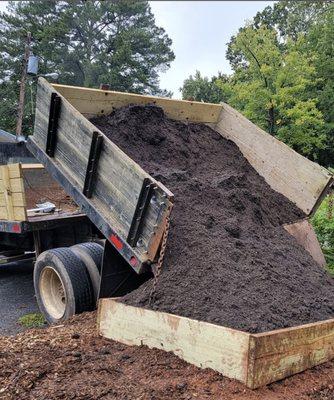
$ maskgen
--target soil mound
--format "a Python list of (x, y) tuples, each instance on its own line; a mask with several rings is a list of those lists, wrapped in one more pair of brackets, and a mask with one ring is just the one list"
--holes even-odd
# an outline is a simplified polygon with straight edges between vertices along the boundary
[[(312, 258), (281, 225), (303, 218), (303, 212), (283, 196), (273, 190), (248, 162), (234, 143), (224, 138), (204, 124), (184, 123), (166, 118), (162, 109), (153, 105), (145, 106), (132, 105), (116, 110), (111, 114), (91, 121), (115, 143), (149, 173), (169, 188), (175, 194), (175, 203), (163, 269), (159, 279), (154, 303), (151, 308), (251, 332), (259, 332), (327, 319), (334, 316), (334, 279), (318, 266)], [(152, 285), (150, 281), (124, 298), (125, 303), (149, 308), (148, 300)]]

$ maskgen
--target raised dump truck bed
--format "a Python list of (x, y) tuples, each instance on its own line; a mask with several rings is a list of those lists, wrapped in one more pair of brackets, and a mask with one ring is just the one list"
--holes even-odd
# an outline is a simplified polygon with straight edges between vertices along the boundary
[[(173, 203), (172, 193), (160, 183), (154, 180), (85, 118), (108, 114), (116, 108), (130, 104), (155, 104), (163, 108), (168, 117), (179, 120), (206, 123), (222, 135), (236, 143), (246, 158), (271, 187), (291, 200), (308, 216), (312, 214), (332, 184), (332, 176), (327, 170), (308, 160), (257, 127), (232, 108), (225, 104), (219, 105), (164, 99), (109, 91), (48, 84), (45, 80), (39, 79), (35, 131), (27, 146), (43, 164), (52, 176), (63, 186), (107, 239), (105, 247), (101, 281), (101, 289), (123, 270), (115, 267), (119, 261), (114, 253), (120, 254), (137, 272), (142, 272), (143, 268), (156, 260), (165, 225)], [(145, 345), (173, 352), (182, 358), (201, 367), (210, 367), (229, 377), (236, 378), (252, 388), (266, 384), (326, 361), (334, 357), (334, 319), (302, 326), (257, 334), (252, 334), (180, 316), (129, 306), (110, 298), (102, 298), (99, 303), (98, 323), (100, 335), (131, 345)], [(289, 228), (293, 235), (311, 230), (310, 226), (302, 221)], [(101, 297), (117, 297), (116, 290), (107, 296), (105, 289)], [(306, 247), (302, 240), (308, 235), (300, 235), (300, 243)]]
[[(53, 85), (54, 89), (61, 95), (80, 113), (88, 118), (107, 114), (122, 106), (130, 104), (155, 104), (163, 108), (166, 115), (171, 118), (176, 120), (206, 123), (222, 135), (236, 143), (249, 162), (273, 189), (284, 195), (308, 215), (315, 211), (319, 202), (327, 192), (333, 180), (331, 173), (324, 168), (300, 155), (285, 144), (265, 132), (227, 104), (212, 104), (168, 99), (148, 96), (61, 85)], [(40, 85), (44, 85), (44, 81), (40, 81)]]
[(34, 135), (28, 139), (28, 148), (43, 164), (49, 172), (62, 186), (103, 234), (136, 271), (140, 272), (144, 264), (155, 260), (161, 240), (166, 219), (170, 212), (173, 200), (173, 194), (160, 183), (156, 181), (114, 144), (100, 131), (81, 114), (54, 88), (44, 80), (40, 79), (38, 87)]

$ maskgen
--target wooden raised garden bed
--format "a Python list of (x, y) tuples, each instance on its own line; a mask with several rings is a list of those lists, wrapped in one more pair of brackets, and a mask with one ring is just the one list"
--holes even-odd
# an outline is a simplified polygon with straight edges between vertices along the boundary
[(230, 378), (236, 379), (242, 382), (248, 387), (254, 389), (289, 376), (330, 360), (334, 358), (334, 319), (294, 327), (256, 334), (250, 334), (245, 332), (162, 312), (153, 311), (126, 305), (112, 299), (101, 299), (99, 304), (98, 319), (98, 327), (100, 335), (130, 345), (143, 345), (172, 352), (184, 360), (202, 368), (211, 368)]

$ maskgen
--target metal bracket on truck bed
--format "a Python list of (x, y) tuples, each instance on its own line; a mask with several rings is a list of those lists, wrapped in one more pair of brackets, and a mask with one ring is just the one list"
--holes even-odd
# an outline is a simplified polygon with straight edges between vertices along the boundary
[(88, 198), (92, 197), (93, 187), (96, 175), (98, 163), (101, 151), (103, 140), (103, 136), (98, 132), (94, 131), (93, 134), (91, 144), (89, 157), (87, 166), (83, 192), (83, 194)]
[(61, 97), (56, 93), (52, 93), (50, 101), (50, 106), (49, 121), (47, 135), (46, 152), (50, 157), (54, 157), (55, 149), (57, 138), (58, 121), (60, 113), (61, 103)]
[(141, 230), (144, 220), (147, 209), (152, 197), (155, 185), (149, 178), (145, 178), (143, 182), (142, 188), (140, 193), (135, 211), (130, 228), (128, 236), (127, 241), (132, 247), (136, 246)]

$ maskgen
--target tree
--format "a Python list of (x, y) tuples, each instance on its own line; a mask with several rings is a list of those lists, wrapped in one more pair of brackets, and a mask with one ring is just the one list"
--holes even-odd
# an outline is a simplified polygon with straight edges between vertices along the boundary
[(324, 149), (325, 135), (323, 128), (323, 115), (317, 107), (317, 97), (309, 95), (317, 85), (317, 78), (313, 64), (314, 60), (313, 56), (305, 52), (305, 40), (301, 35), (296, 41), (288, 39), (283, 48), (280, 44), (275, 30), (262, 26), (257, 29), (250, 26), (240, 31), (236, 37), (231, 49), (238, 51), (244, 62), (235, 68), (233, 94), (230, 99), (231, 104), (242, 112), (250, 119), (273, 135), (284, 141), (299, 152), (313, 159), (317, 159), (320, 149)]
[[(262, 11), (256, 14), (250, 26), (256, 30), (263, 26), (276, 31), (279, 39), (280, 48), (284, 48), (285, 43), (288, 38), (296, 40), (299, 34), (308, 34), (308, 33), (316, 21), (321, 20), (331, 6), (331, 1), (326, 0), (312, 1), (281, 0), (273, 4), (273, 6), (268, 6)], [(239, 50), (232, 46), (236, 39), (236, 35), (231, 37), (226, 55), (233, 69), (244, 65), (244, 60)], [(246, 27), (240, 27), (239, 33), (243, 31)]]
[(214, 103), (226, 102), (229, 96), (229, 89), (228, 78), (226, 75), (218, 74), (218, 77), (212, 77), (210, 80), (206, 77), (202, 77), (199, 71), (196, 71), (194, 76), (190, 75), (184, 82), (182, 88), (180, 88), (182, 94), (182, 98), (186, 100), (191, 100), (207, 102)]
[[(32, 51), (40, 57), (40, 73), (59, 72), (60, 83), (96, 87), (101, 83), (109, 83), (112, 89), (131, 92), (168, 95), (168, 93), (159, 89), (159, 73), (169, 67), (174, 55), (171, 49), (171, 40), (162, 28), (157, 27), (147, 1), (126, 0), (122, 1), (60, 1), (39, 2), (33, 1), (10, 2), (8, 12), (0, 13), (0, 52), (1, 56), (0, 67), (0, 94), (6, 98), (7, 111), (15, 112), (18, 87), (17, 82), (20, 75), (20, 63), (24, 47), (24, 39), (28, 30), (32, 33)], [(9, 118), (2, 127), (12, 129), (13, 118)], [(25, 121), (25, 128), (31, 124), (31, 117)]]
[(334, 49), (333, 45), (334, 41), (334, 4), (332, 3), (326, 8), (326, 12), (322, 13), (321, 19), (317, 20), (311, 28), (308, 35), (307, 50), (315, 55), (314, 60), (314, 64), (317, 77), (317, 84), (314, 90), (314, 95), (318, 97), (318, 108), (323, 113), (324, 119), (324, 129), (326, 133), (326, 147), (320, 153), (319, 161), (324, 165), (329, 165), (334, 166), (334, 61)]
[(288, 38), (283, 46), (276, 30), (263, 25), (259, 28), (249, 25), (241, 29), (231, 45), (231, 50), (238, 55), (238, 62), (234, 64), (234, 74), (228, 78), (222, 75), (208, 79), (201, 76), (198, 71), (194, 77), (190, 76), (184, 83), (182, 90), (183, 98), (191, 97), (195, 99), (214, 102), (225, 101), (240, 111), (248, 118), (262, 128), (286, 143), (297, 151), (311, 159), (318, 160), (321, 153), (325, 148), (327, 139), (322, 111), (318, 107), (318, 94), (316, 89), (319, 84), (319, 79), (315, 69), (316, 56), (311, 52), (307, 51), (307, 40), (301, 33), (296, 40)]
[(266, 7), (263, 11), (256, 14), (253, 21), (253, 27), (256, 29), (263, 25), (276, 30), (281, 38), (284, 39), (290, 38), (297, 41), (299, 34), (307, 34), (316, 20), (320, 18), (330, 5), (330, 1), (326, 0), (310, 1), (283, 0), (275, 3), (271, 6)]
[[(234, 101), (236, 103), (239, 96), (244, 108), (247, 115), (250, 119), (257, 119), (259, 124), (268, 130), (270, 134), (275, 134), (275, 125), (276, 121), (274, 101), (275, 85), (275, 78), (279, 69), (281, 68), (281, 55), (275, 31), (262, 27), (258, 30), (248, 27), (239, 32), (233, 45), (233, 48), (239, 51), (242, 55), (245, 62), (242, 66), (235, 69), (236, 73), (235, 80), (243, 83), (243, 87), (236, 83), (240, 90), (240, 94), (236, 93)], [(255, 99), (255, 93), (258, 94)]]
[[(279, 1), (258, 13), (250, 24), (239, 29), (238, 34), (232, 37), (228, 46), (227, 56), (234, 71), (233, 80), (236, 84), (234, 93), (239, 91), (231, 102), (251, 119), (308, 157), (316, 160), (326, 166), (333, 165), (334, 161), (333, 74), (333, 35), (334, 5), (332, 1)], [(251, 59), (254, 55), (265, 62), (259, 70), (270, 84), (269, 72), (273, 72), (274, 84), (268, 93), (252, 70)], [(275, 38), (269, 47), (263, 36), (266, 30), (272, 32)], [(277, 59), (271, 52), (275, 49), (281, 63), (277, 64)], [(269, 63), (261, 55), (269, 51)], [(265, 119), (261, 110), (266, 109), (267, 115)], [(252, 89), (254, 97), (249, 98), (248, 94)], [(255, 47), (257, 53), (252, 56), (251, 52)], [(266, 73), (260, 70), (265, 67)]]

